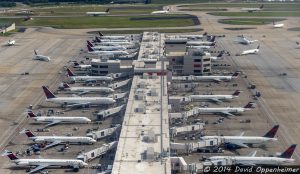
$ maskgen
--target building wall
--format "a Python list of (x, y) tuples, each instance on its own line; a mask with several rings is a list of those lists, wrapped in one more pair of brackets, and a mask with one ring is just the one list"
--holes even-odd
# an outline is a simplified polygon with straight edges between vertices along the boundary
[(119, 73), (132, 71), (132, 67), (122, 67), (121, 65), (121, 61), (112, 60), (108, 60), (106, 61), (92, 61), (91, 63), (92, 67), (91, 69), (92, 75), (105, 75), (113, 73)]

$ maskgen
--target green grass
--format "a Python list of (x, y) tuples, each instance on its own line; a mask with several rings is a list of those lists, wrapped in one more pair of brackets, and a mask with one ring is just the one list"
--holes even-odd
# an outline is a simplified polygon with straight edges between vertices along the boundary
[[(145, 31), (149, 31), (149, 32), (153, 31), (165, 33), (180, 33), (195, 32), (202, 31), (202, 29), (169, 29), (165, 30), (167, 29), (163, 29), (161, 30), (158, 29), (154, 30), (126, 30), (118, 31), (120, 30), (110, 31), (101, 31), (101, 33), (106, 34), (139, 34), (144, 32)], [(89, 34), (94, 34), (98, 32), (98, 31), (96, 32), (89, 32)]]
[(225, 2), (225, 0), (151, 0), (151, 3), (154, 4), (172, 4), (187, 3), (202, 3), (217, 2)]
[(188, 9), (180, 9), (180, 11), (227, 11), (227, 9), (221, 8), (192, 8)]
[(300, 31), (300, 27), (296, 27), (294, 28), (290, 28), (287, 30), (292, 31)]
[(269, 24), (273, 22), (273, 20), (276, 21), (281, 21), (284, 19), (280, 19), (272, 18), (274, 19), (266, 18), (238, 18), (234, 19), (222, 19), (218, 21), (219, 23), (235, 25), (262, 25)]
[(296, 17), (300, 16), (300, 12), (291, 12), (288, 11), (284, 12), (255, 12), (251, 13), (245, 12), (215, 12), (209, 13), (209, 14), (217, 16), (236, 16), (255, 17), (293, 17), (297, 16)]
[[(188, 15), (153, 15), (151, 16), (143, 16), (139, 17), (133, 16), (114, 16), (92, 17), (86, 17), (88, 16), (80, 17), (54, 17), (40, 18), (36, 17), (32, 20), (26, 21), (19, 19), (16, 21), (17, 25), (26, 26), (45, 26), (64, 29), (77, 28), (124, 28), (147, 27), (167, 27), (186, 26), (190, 26), (194, 25), (193, 19)], [(154, 17), (157, 20), (153, 20)], [(181, 18), (174, 18), (179, 17)]]
[(246, 8), (257, 8), (261, 5), (264, 4), (264, 8), (267, 9), (300, 9), (300, 3), (262, 3), (258, 2), (260, 3), (210, 3), (202, 4), (184, 5), (180, 7), (184, 7), (195, 8), (212, 7), (218, 7), (235, 8), (237, 7), (241, 8), (245, 7)]

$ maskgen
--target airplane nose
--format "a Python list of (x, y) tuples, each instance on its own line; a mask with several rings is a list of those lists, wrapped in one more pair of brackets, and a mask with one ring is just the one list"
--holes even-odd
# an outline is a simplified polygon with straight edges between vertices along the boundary
[(94, 138), (92, 141), (93, 143), (97, 142)]
[(82, 162), (83, 166), (88, 166), (88, 164), (84, 162), (83, 163)]

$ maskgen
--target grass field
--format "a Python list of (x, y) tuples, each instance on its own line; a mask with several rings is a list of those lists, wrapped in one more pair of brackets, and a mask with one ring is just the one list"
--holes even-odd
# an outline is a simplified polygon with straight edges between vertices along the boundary
[(180, 11), (209, 11), (207, 12), (212, 11), (227, 11), (227, 9), (221, 8), (191, 8), (189, 9), (180, 9)]
[(244, 12), (217, 12), (207, 13), (209, 14), (217, 16), (232, 16), (239, 17), (237, 16), (254, 17), (296, 17), (300, 16), (300, 12), (292, 12), (286, 11), (284, 12), (279, 11), (275, 12), (256, 12), (252, 13)]
[(272, 18), (274, 19), (266, 18), (238, 18), (234, 19), (222, 19), (218, 21), (219, 23), (235, 25), (262, 25), (269, 24), (273, 22), (273, 20), (276, 21), (281, 21), (284, 19), (280, 19)]
[(205, 3), (201, 4), (185, 5), (181, 6), (182, 7), (197, 8), (210, 7), (218, 7), (223, 8), (221, 7), (232, 8), (238, 7), (240, 8), (244, 7), (249, 8), (253, 8), (257, 7), (257, 9), (260, 5), (264, 4), (264, 8), (267, 9), (290, 9), (299, 10), (300, 8), (300, 3)]
[(50, 17), (42, 18), (36, 17), (32, 20), (26, 21), (21, 20), (23, 19), (4, 19), (7, 21), (14, 21), (19, 26), (45, 26), (64, 29), (79, 28), (124, 28), (147, 27), (162, 27), (191, 26), (195, 25), (197, 21), (199, 22), (196, 17), (188, 15), (153, 15), (151, 16), (143, 16), (139, 17), (135, 16), (113, 16), (91, 17), (86, 16), (82, 17)]
[(218, 2), (225, 2), (225, 0), (151, 0), (151, 3), (154, 4), (172, 4), (187, 3), (203, 3)]
[[(150, 31), (148, 32), (155, 31), (156, 31), (164, 33), (179, 33), (194, 32), (203, 31), (203, 29), (171, 29), (165, 30), (167, 29), (163, 29), (161, 30), (157, 29), (155, 30), (126, 30), (118, 31), (120, 30), (116, 31), (101, 31), (101, 33), (106, 34), (136, 34), (143, 33), (145, 31)], [(94, 31), (96, 32), (89, 32), (89, 34), (95, 34), (99, 31)]]

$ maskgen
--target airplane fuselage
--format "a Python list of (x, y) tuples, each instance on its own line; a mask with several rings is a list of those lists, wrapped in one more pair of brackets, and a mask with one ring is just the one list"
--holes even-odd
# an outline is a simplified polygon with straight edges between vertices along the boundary
[(115, 100), (113, 98), (105, 97), (59, 97), (55, 98), (50, 98), (45, 100), (48, 102), (50, 102), (58, 104), (79, 104), (98, 105), (107, 104), (111, 104), (115, 103)]
[(242, 52), (242, 55), (253, 54), (255, 54), (259, 52), (259, 50), (258, 49), (254, 49), (252, 50), (247, 50)]
[(278, 139), (274, 138), (263, 137), (247, 136), (204, 136), (200, 138), (206, 140), (211, 139), (215, 139), (219, 138), (224, 140), (224, 143), (229, 143), (236, 144), (234, 143), (251, 144), (259, 144), (271, 141), (275, 141)]
[(71, 76), (71, 79), (75, 81), (84, 81), (89, 80), (104, 81), (112, 81), (113, 79), (112, 77), (104, 76)]
[(280, 165), (288, 163), (293, 163), (294, 161), (294, 159), (283, 158), (275, 157), (256, 157), (238, 156), (215, 156), (209, 158), (209, 161), (215, 164), (217, 164), (217, 161), (224, 160), (228, 160), (233, 161), (234, 164), (247, 164), (252, 165), (250, 164), (257, 165)]
[(87, 123), (91, 122), (91, 120), (85, 117), (69, 117), (63, 116), (65, 117), (51, 116), (52, 117), (46, 116), (40, 116), (38, 117), (34, 117), (34, 120), (39, 123), (56, 122), (56, 121), (64, 123)]
[(41, 165), (54, 166), (67, 166), (72, 167), (77, 166), (81, 168), (85, 166), (87, 166), (88, 165), (81, 160), (67, 159), (17, 159), (12, 161), (19, 166), (37, 166)]
[(84, 143), (91, 144), (96, 142), (95, 140), (89, 137), (77, 137), (61, 136), (36, 136), (34, 137), (29, 137), (29, 139), (33, 140), (35, 142), (53, 142), (58, 141), (62, 143)]
[(67, 88), (64, 90), (75, 92), (86, 92), (84, 91), (93, 92), (101, 92), (110, 93), (114, 91), (112, 88), (104, 87), (69, 87), (71, 88)]

